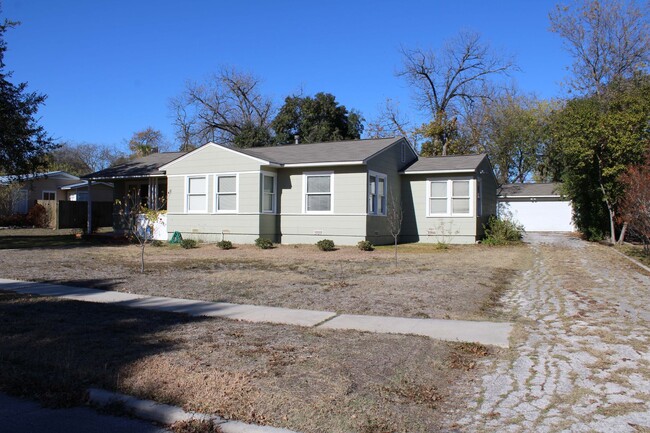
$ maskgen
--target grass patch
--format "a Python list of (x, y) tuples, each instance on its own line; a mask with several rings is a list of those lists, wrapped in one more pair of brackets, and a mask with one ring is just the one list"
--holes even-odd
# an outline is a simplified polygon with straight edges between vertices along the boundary
[(647, 266), (650, 266), (650, 255), (646, 255), (643, 250), (643, 246), (631, 245), (626, 245), (621, 247), (617, 247), (618, 250), (626, 255), (635, 259)]

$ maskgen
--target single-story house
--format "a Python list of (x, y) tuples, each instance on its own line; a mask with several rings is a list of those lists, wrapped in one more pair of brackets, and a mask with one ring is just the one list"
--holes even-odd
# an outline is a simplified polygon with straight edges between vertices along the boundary
[(520, 184), (508, 184), (501, 186), (498, 196), (498, 209), (499, 215), (510, 217), (523, 225), (525, 230), (531, 232), (572, 232), (576, 230), (572, 218), (573, 211), (571, 201), (562, 194), (560, 183), (522, 183)]
[(351, 245), (366, 239), (377, 245), (393, 242), (390, 227), (392, 208), (403, 209), (403, 220), (400, 238), (402, 242), (425, 242), (474, 243), (483, 235), (482, 227), (489, 216), (496, 213), (496, 182), (491, 165), (486, 155), (420, 158), (406, 138), (398, 137), (243, 149), (236, 149), (213, 143), (209, 143), (188, 153), (163, 153), (155, 154), (82, 177), (91, 181), (109, 181), (115, 184), (115, 197), (121, 200), (128, 191), (140, 194), (142, 203), (151, 207), (166, 208), (168, 233), (179, 232), (186, 237), (212, 242), (226, 239), (238, 243), (251, 243), (260, 236), (282, 243), (313, 243), (322, 239), (332, 239), (336, 244)]
[[(12, 207), (13, 213), (24, 214), (39, 200), (76, 201), (86, 201), (88, 196), (87, 182), (82, 180), (78, 177), (63, 171), (52, 171), (44, 173), (37, 173), (19, 177), (14, 175), (0, 176), (0, 186), (18, 185), (13, 192)], [(113, 201), (113, 188), (112, 184), (102, 182), (94, 186), (91, 192), (93, 201)]]

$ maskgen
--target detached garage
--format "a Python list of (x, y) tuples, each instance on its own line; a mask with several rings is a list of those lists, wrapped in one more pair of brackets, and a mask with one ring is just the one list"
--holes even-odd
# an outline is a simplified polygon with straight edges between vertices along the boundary
[(508, 184), (501, 187), (498, 197), (498, 211), (500, 215), (510, 215), (524, 226), (525, 230), (531, 232), (571, 232), (575, 230), (572, 220), (572, 210), (571, 201), (561, 195), (559, 191), (560, 183), (525, 183), (523, 184)]

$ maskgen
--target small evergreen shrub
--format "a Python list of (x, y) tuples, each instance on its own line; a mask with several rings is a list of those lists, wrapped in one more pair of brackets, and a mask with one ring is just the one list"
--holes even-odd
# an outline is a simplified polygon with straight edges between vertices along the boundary
[(161, 247), (165, 246), (165, 243), (163, 241), (159, 240), (153, 240), (151, 243), (152, 246), (155, 247)]
[(189, 249), (196, 248), (197, 246), (197, 241), (193, 239), (183, 239), (180, 243), (181, 247), (185, 249)]
[(485, 238), (482, 243), (489, 245), (506, 245), (521, 242), (522, 236), (523, 238), (524, 229), (522, 225), (514, 221), (506, 219), (499, 219), (491, 215), (487, 225), (484, 225), (485, 233)]
[(357, 246), (360, 250), (365, 251), (372, 251), (374, 250), (374, 246), (371, 242), (366, 240), (361, 240), (363, 241), (358, 242)]
[(222, 240), (222, 241), (217, 242), (218, 249), (219, 248), (223, 250), (227, 250), (232, 249), (233, 245), (231, 241), (226, 240)]
[(324, 239), (317, 242), (316, 245), (320, 251), (332, 251), (336, 248), (335, 247), (334, 241), (328, 239)]
[(273, 247), (273, 243), (270, 239), (260, 237), (255, 240), (255, 245), (261, 249), (269, 249)]

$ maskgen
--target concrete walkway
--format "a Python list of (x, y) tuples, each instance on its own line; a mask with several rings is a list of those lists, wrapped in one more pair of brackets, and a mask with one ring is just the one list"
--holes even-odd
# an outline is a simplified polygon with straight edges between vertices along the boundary
[(509, 337), (512, 330), (512, 323), (408, 318), (355, 315), (338, 315), (333, 312), (201, 301), (176, 298), (149, 296), (44, 283), (0, 279), (0, 290), (11, 291), (22, 294), (49, 296), (79, 301), (103, 303), (128, 307), (187, 314), (191, 316), (208, 316), (249, 322), (283, 324), (326, 329), (353, 330), (380, 333), (418, 335), (447, 341), (472, 342), (509, 348)]

